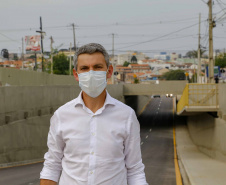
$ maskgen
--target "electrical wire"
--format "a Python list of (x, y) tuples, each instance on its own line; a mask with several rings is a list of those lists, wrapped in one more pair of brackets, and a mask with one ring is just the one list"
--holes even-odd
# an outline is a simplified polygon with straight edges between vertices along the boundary
[(203, 0), (200, 0), (206, 4), (209, 4)]
[[(163, 21), (159, 21), (143, 23), (113, 23), (109, 24), (93, 25), (75, 25), (76, 29), (87, 28), (100, 28), (110, 26), (139, 26), (143, 25), (144, 26), (148, 26), (154, 24), (161, 24), (176, 23), (180, 23), (180, 24), (185, 21), (191, 21), (195, 19), (197, 19), (197, 17), (193, 17), (191, 18), (183, 19)], [(22, 28), (20, 29), (10, 29), (0, 30), (0, 32), (4, 32), (23, 31), (31, 31), (39, 29), (40, 28)], [(65, 29), (69, 29), (72, 27), (69, 25), (63, 25), (61, 26), (48, 26), (43, 28), (44, 30), (53, 29), (60, 29), (58, 30)]]
[(19, 42), (18, 41), (11, 38), (0, 32), (0, 36), (1, 35), (6, 38), (13, 42), (21, 43)]
[(178, 30), (173, 32), (171, 32), (167, 34), (157, 37), (153, 39), (141, 42), (131, 45), (120, 48), (117, 49), (120, 49), (126, 48), (130, 47), (135, 46), (146, 43), (154, 41), (167, 36), (171, 35), (184, 30), (192, 27), (198, 25), (196, 24), (200, 24), (198, 23), (191, 25)]

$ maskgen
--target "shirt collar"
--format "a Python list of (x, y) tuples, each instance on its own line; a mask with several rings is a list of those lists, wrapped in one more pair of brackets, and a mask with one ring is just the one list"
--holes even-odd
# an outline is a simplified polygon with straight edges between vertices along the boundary
[[(107, 90), (106, 91), (106, 97), (105, 102), (103, 106), (104, 107), (109, 104), (110, 105), (115, 105), (115, 99), (111, 97)], [(85, 106), (84, 102), (82, 98), (82, 90), (79, 95), (75, 100), (75, 107), (78, 105), (83, 105), (83, 108)]]

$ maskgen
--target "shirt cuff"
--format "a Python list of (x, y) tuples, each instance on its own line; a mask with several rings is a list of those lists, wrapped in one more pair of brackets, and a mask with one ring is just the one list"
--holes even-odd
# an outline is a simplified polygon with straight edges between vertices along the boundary
[(45, 167), (44, 167), (40, 173), (40, 179), (46, 179), (51, 180), (57, 182), (58, 182), (61, 174), (61, 171), (58, 171), (54, 170), (54, 171), (49, 169)]

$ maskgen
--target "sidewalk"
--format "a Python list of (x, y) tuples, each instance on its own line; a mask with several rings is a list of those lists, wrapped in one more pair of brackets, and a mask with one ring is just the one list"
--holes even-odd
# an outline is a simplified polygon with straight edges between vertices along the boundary
[[(226, 185), (226, 163), (219, 161), (215, 160), (200, 152), (196, 146), (193, 143), (189, 135), (186, 125), (177, 125), (176, 128), (176, 141), (177, 147), (178, 161), (181, 165), (180, 168), (182, 172), (182, 177), (184, 181), (184, 185)], [(185, 174), (183, 174), (183, 171), (185, 171)]]

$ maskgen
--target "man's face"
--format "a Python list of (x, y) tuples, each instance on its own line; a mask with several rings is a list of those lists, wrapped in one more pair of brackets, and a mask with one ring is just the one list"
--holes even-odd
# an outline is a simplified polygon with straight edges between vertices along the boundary
[(77, 68), (77, 72), (74, 68), (73, 71), (73, 73), (76, 80), (79, 81), (78, 74), (86, 72), (89, 72), (90, 70), (97, 71), (108, 71), (106, 78), (110, 78), (113, 72), (113, 67), (111, 66), (110, 65), (108, 70), (107, 67), (107, 65), (105, 61), (105, 59), (102, 53), (96, 52), (97, 53), (89, 54), (82, 54), (78, 56)]

